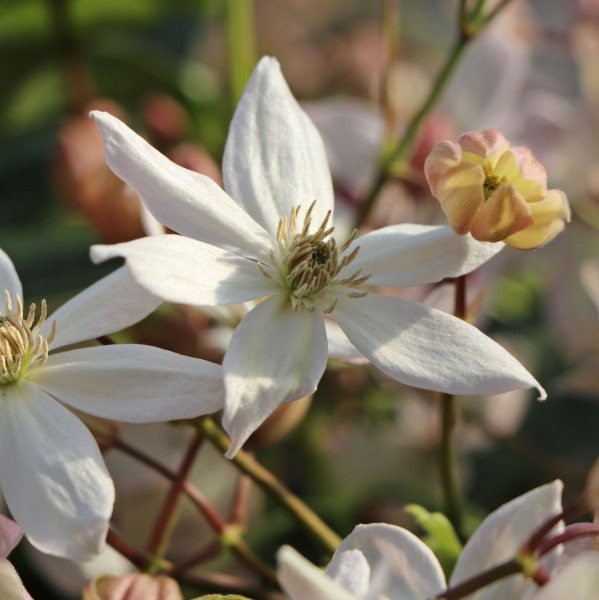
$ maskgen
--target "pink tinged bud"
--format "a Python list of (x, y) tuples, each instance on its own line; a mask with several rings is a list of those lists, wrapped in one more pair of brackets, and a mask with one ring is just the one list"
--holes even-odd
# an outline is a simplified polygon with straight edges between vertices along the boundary
[(558, 190), (547, 190), (547, 176), (545, 168), (537, 161), (530, 150), (524, 147), (509, 148), (508, 142), (499, 131), (492, 129), (462, 135), (458, 144), (447, 141), (441, 142), (435, 146), (425, 162), (425, 175), (434, 196), (439, 200), (452, 228), (459, 234), (471, 233), (474, 238), (480, 241), (495, 242), (502, 241), (519, 249), (534, 249), (546, 244), (559, 233), (570, 219), (570, 211), (565, 194)]
[(104, 576), (96, 578), (87, 584), (83, 592), (83, 600), (183, 600), (183, 596), (176, 581), (166, 576), (161, 575), (154, 577), (147, 574), (136, 573), (117, 577)]

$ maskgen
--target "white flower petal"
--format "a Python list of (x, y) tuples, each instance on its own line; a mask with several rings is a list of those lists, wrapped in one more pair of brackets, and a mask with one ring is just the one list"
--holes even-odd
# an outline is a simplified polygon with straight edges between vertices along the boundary
[(252, 300), (273, 293), (273, 283), (262, 275), (255, 262), (211, 245), (178, 235), (163, 235), (143, 238), (120, 244), (91, 246), (91, 257), (94, 262), (100, 262), (118, 256), (126, 258), (126, 266), (135, 282), (162, 299), (173, 302), (195, 305), (218, 305), (231, 304)]
[(22, 538), (23, 532), (20, 526), (10, 519), (3, 515), (0, 515), (0, 558), (6, 558)]
[(327, 574), (336, 579), (343, 566), (347, 550), (358, 549), (366, 559), (370, 568), (370, 579), (368, 599), (376, 600), (382, 596), (404, 600), (420, 600), (434, 596), (445, 589), (445, 577), (438, 561), (431, 550), (413, 534), (403, 528), (384, 524), (358, 525), (337, 549), (327, 569)]
[(232, 444), (226, 456), (232, 457), (251, 434), (273, 411), (279, 404), (299, 399), (314, 392), (326, 366), (327, 354), (327, 340), (322, 316), (319, 312), (292, 311), (287, 297), (275, 296), (260, 303), (244, 317), (234, 333), (223, 362), (226, 395), (223, 426), (231, 438)]
[(325, 324), (328, 346), (328, 354), (329, 358), (351, 364), (365, 364), (369, 362), (355, 347), (349, 340), (343, 331), (335, 321), (325, 319)]
[(367, 560), (363, 553), (357, 549), (350, 549), (335, 552), (334, 565), (332, 561), (327, 568), (327, 574), (344, 588), (359, 598), (365, 598), (369, 591), (371, 570)]
[(317, 199), (312, 221), (317, 228), (329, 209), (333, 211), (333, 193), (331, 177), (322, 140), (314, 125), (300, 107), (288, 88), (276, 59), (265, 57), (258, 64), (236, 109), (229, 131), (223, 161), (223, 175), (227, 192), (259, 223), (275, 237), (281, 216), (288, 216), (292, 207), (300, 205), (308, 206)]
[(516, 389), (537, 387), (543, 399), (546, 395), (544, 390), (526, 369), (504, 349), (476, 328), (459, 319), (421, 304), (393, 297), (370, 294), (364, 298), (340, 298), (333, 315), (356, 348), (381, 370), (398, 381), (415, 387), (455, 394), (497, 394)]
[(22, 300), (23, 296), (21, 283), (12, 261), (4, 251), (0, 249), (0, 314), (6, 314), (6, 305), (5, 290), (9, 291), (14, 309), (15, 295), (18, 294)]
[(154, 216), (164, 225), (184, 235), (225, 248), (240, 248), (251, 255), (267, 258), (270, 247), (270, 239), (266, 232), (254, 221), (210, 178), (176, 165), (152, 147), (142, 138), (116, 118), (106, 112), (94, 111), (90, 114), (95, 120), (104, 140), (106, 159), (109, 167), (138, 193)]
[(130, 344), (119, 344), (71, 350), (51, 355), (45, 364), (28, 373), (28, 379), (58, 400), (83, 412), (99, 417), (137, 423), (154, 422), (190, 418), (220, 410), (224, 403), (222, 368), (216, 364), (150, 346)]
[(462, 236), (455, 234), (449, 226), (429, 226), (410, 224), (403, 224), (384, 227), (361, 236), (348, 248), (348, 253), (359, 245), (360, 249), (356, 259), (343, 271), (354, 271), (361, 269), (363, 275), (372, 274), (367, 284), (396, 287), (403, 287), (437, 282), (447, 277), (455, 277), (471, 272), (494, 256), (505, 246), (501, 243), (488, 243), (475, 241), (469, 234)]
[(541, 588), (534, 596), (534, 600), (564, 600), (568, 599), (583, 600), (597, 600), (599, 596), (599, 554), (595, 552), (590, 552), (581, 555), (572, 560), (557, 576), (553, 577), (549, 583)]
[(96, 443), (91, 434), (75, 416), (28, 381), (20, 380), (18, 384), (1, 387), (0, 392), (0, 479), (3, 493), (11, 513), (23, 529), (30, 542), (42, 552), (75, 560), (86, 560), (99, 552), (103, 547), (114, 500), (114, 488)]
[[(513, 558), (537, 528), (550, 518), (561, 512), (561, 496), (563, 485), (559, 480), (539, 487), (505, 504), (489, 515), (469, 540), (460, 556), (450, 579), (450, 586), (454, 586), (468, 579), (481, 571)], [(531, 586), (521, 575), (517, 574), (499, 581), (482, 589), (469, 597), (473, 600), (503, 600), (507, 598), (520, 598), (526, 588)]]
[(49, 347), (52, 349), (119, 331), (139, 321), (155, 310), (163, 301), (146, 290), (135, 282), (126, 268), (122, 267), (89, 287), (68, 301), (49, 317), (40, 332), (46, 338), (50, 332), (53, 320), (57, 322), (56, 337)]
[(278, 565), (277, 574), (282, 588), (290, 600), (358, 600), (358, 598), (346, 590), (289, 546), (284, 546), (277, 552), (277, 561)]
[(0, 561), (0, 597), (3, 600), (31, 600), (30, 596), (25, 589), (19, 576), (12, 564), (8, 560), (4, 559)]

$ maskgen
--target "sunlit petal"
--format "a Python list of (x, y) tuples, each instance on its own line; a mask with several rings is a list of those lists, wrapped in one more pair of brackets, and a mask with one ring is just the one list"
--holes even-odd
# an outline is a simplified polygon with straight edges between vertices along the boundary
[(6, 310), (6, 305), (5, 290), (9, 291), (13, 304), (15, 301), (15, 295), (17, 294), (22, 298), (23, 295), (21, 283), (12, 261), (4, 251), (0, 249), (0, 314), (5, 314)]
[(177, 165), (156, 150), (118, 119), (105, 112), (94, 111), (90, 114), (95, 120), (104, 140), (106, 160), (110, 168), (139, 194), (153, 215), (164, 225), (184, 235), (225, 248), (240, 248), (255, 256), (267, 258), (266, 250), (269, 246), (269, 235), (210, 178)]
[(194, 305), (218, 305), (238, 303), (259, 298), (272, 293), (272, 284), (261, 273), (255, 262), (214, 246), (185, 237), (174, 235), (163, 235), (144, 238), (121, 244), (93, 246), (91, 250), (92, 261), (99, 262), (115, 257), (125, 257), (127, 267), (135, 282), (164, 300)]
[(223, 175), (227, 191), (252, 217), (274, 236), (281, 216), (288, 216), (292, 207), (302, 205), (307, 206), (317, 199), (314, 214), (316, 228), (328, 211), (333, 209), (333, 193), (331, 177), (322, 140), (314, 125), (299, 106), (290, 91), (281, 72), (279, 64), (274, 58), (264, 57), (258, 64), (237, 107), (228, 135), (223, 162)]
[(364, 298), (341, 298), (333, 314), (352, 343), (375, 365), (394, 379), (411, 386), (456, 394), (497, 394), (516, 389), (537, 387), (542, 398), (546, 397), (544, 390), (526, 369), (504, 349), (476, 328), (455, 317), (420, 304), (397, 298), (371, 294)]
[(121, 330), (139, 321), (155, 310), (163, 301), (137, 284), (126, 268), (122, 267), (89, 287), (63, 305), (48, 318), (40, 333), (47, 338), (54, 320), (57, 324), (55, 338), (50, 347), (54, 348), (94, 338)]
[(405, 600), (419, 600), (432, 597), (445, 589), (445, 578), (439, 562), (429, 548), (413, 534), (403, 528), (384, 524), (358, 525), (337, 549), (327, 569), (327, 574), (337, 580), (341, 571), (347, 570), (345, 563), (348, 551), (357, 550), (364, 556), (370, 568), (369, 594), (365, 597), (374, 600), (383, 597)]
[(348, 250), (349, 253), (356, 247), (360, 247), (357, 257), (346, 269), (343, 273), (360, 269), (364, 275), (371, 274), (368, 284), (395, 287), (403, 287), (437, 282), (447, 277), (456, 277), (472, 271), (490, 259), (502, 249), (504, 245), (477, 242), (468, 235), (462, 236), (456, 235), (450, 227), (429, 226), (408, 224), (403, 224), (381, 228), (358, 238)]
[(280, 583), (285, 593), (289, 596), (290, 600), (358, 600), (358, 598), (346, 590), (339, 584), (325, 574), (289, 546), (284, 546), (277, 553), (278, 568), (277, 572)]
[(279, 404), (299, 399), (314, 392), (325, 368), (327, 357), (327, 340), (322, 316), (318, 312), (292, 311), (287, 297), (275, 296), (260, 303), (246, 315), (235, 331), (223, 362), (226, 397), (223, 424), (232, 441), (232, 445), (227, 455), (233, 456), (249, 436)]
[(0, 421), (0, 479), (4, 496), (14, 518), (21, 526), (30, 542), (43, 552), (76, 560), (86, 560), (99, 552), (103, 546), (114, 499), (114, 487), (92, 435), (75, 416), (32, 384), (23, 380), (16, 385), (4, 386), (0, 392), (0, 403), (2, 414)]
[(213, 363), (185, 356), (150, 346), (127, 344), (70, 350), (51, 355), (46, 364), (32, 371), (28, 378), (53, 397), (83, 412), (100, 417), (138, 423), (154, 422), (190, 418), (215, 412), (223, 407), (224, 397), (221, 366)]

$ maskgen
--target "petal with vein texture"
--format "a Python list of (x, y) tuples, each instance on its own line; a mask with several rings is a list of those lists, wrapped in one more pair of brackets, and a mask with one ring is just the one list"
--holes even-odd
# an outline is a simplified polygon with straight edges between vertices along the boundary
[(162, 299), (173, 302), (195, 305), (223, 305), (248, 301), (273, 293), (273, 283), (262, 275), (255, 262), (211, 245), (178, 235), (163, 235), (143, 238), (122, 244), (92, 246), (91, 255), (95, 263), (115, 257), (125, 257), (127, 267), (135, 282)]
[(99, 417), (135, 423), (155, 422), (190, 418), (215, 412), (223, 407), (224, 397), (222, 378), (222, 368), (216, 364), (149, 346), (130, 344), (119, 344), (71, 350), (51, 355), (45, 365), (28, 372), (28, 379), (52, 396), (78, 410)]
[(233, 456), (250, 435), (274, 410), (281, 403), (293, 401), (313, 393), (325, 369), (327, 357), (327, 339), (322, 315), (318, 312), (292, 311), (287, 297), (274, 296), (260, 303), (246, 315), (234, 332), (223, 362), (226, 395), (223, 426), (231, 438), (232, 444), (226, 456)]
[(284, 546), (278, 551), (277, 556), (278, 567), (277, 572), (281, 587), (291, 600), (358, 600), (358, 598), (346, 590), (289, 546)]
[(496, 394), (517, 389), (537, 387), (543, 399), (546, 395), (544, 390), (526, 369), (504, 349), (476, 328), (457, 318), (423, 305), (394, 297), (371, 294), (364, 298), (340, 298), (333, 315), (352, 343), (375, 365), (392, 378), (410, 386), (455, 394)]
[(51, 345), (51, 349), (94, 338), (121, 330), (141, 320), (156, 309), (163, 300), (150, 293), (135, 282), (126, 268), (122, 267), (89, 287), (65, 303), (47, 319), (41, 331), (46, 338), (49, 333), (54, 320), (57, 324), (56, 335)]
[(356, 246), (361, 247), (355, 260), (344, 269), (340, 276), (361, 269), (363, 275), (372, 274), (367, 284), (395, 287), (404, 287), (438, 282), (447, 277), (456, 277), (470, 272), (483, 264), (499, 252), (505, 245), (477, 242), (469, 235), (459, 236), (446, 226), (429, 226), (409, 224), (386, 226), (358, 238), (346, 252), (350, 253)]
[[(561, 512), (561, 494), (563, 485), (559, 480), (539, 487), (505, 504), (489, 515), (467, 543), (455, 567), (450, 580), (450, 586), (454, 586), (480, 572), (514, 557), (533, 532), (547, 520)], [(507, 598), (520, 598), (526, 589), (534, 586), (526, 581), (521, 575), (517, 574), (504, 579), (482, 589), (471, 596), (472, 600), (503, 600)]]
[(90, 114), (95, 120), (104, 140), (106, 159), (109, 167), (138, 193), (154, 216), (164, 225), (181, 234), (229, 249), (238, 248), (253, 255), (267, 259), (271, 244), (268, 234), (253, 220), (210, 178), (177, 165), (156, 150), (118, 119), (105, 112), (94, 111)]
[(370, 569), (370, 578), (369, 593), (365, 598), (375, 600), (381, 597), (395, 598), (403, 600), (421, 600), (434, 596), (445, 589), (445, 578), (440, 565), (433, 553), (426, 545), (410, 532), (399, 527), (383, 524), (358, 525), (337, 549), (327, 569), (327, 574), (336, 580), (344, 568), (346, 554), (350, 549), (359, 550), (366, 559)]
[(6, 308), (5, 290), (9, 291), (14, 309), (15, 295), (18, 294), (22, 300), (23, 296), (21, 283), (12, 261), (4, 251), (0, 249), (0, 314), (5, 314)]
[(23, 529), (28, 540), (42, 552), (75, 560), (86, 560), (97, 554), (103, 547), (114, 500), (114, 487), (93, 436), (74, 415), (30, 382), (21, 379), (17, 384), (0, 389), (0, 479), (3, 493), (13, 516)]
[(312, 221), (318, 228), (328, 210), (333, 210), (333, 193), (331, 177), (322, 140), (314, 125), (300, 107), (288, 88), (276, 58), (264, 57), (258, 64), (237, 107), (229, 131), (223, 161), (223, 175), (227, 192), (259, 223), (274, 237), (281, 217), (288, 216), (292, 207), (300, 205), (308, 206), (317, 199)]

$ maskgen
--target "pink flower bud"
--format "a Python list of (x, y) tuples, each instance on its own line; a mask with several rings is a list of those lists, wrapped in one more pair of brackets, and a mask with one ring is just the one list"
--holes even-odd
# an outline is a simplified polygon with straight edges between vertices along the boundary
[(424, 169), (432, 194), (439, 200), (452, 228), (459, 234), (471, 233), (474, 238), (480, 241), (494, 242), (503, 241), (507, 244), (520, 249), (534, 249), (544, 245), (560, 233), (570, 218), (570, 211), (566, 195), (559, 190), (547, 190), (547, 177), (545, 169), (535, 158), (530, 150), (524, 147), (511, 148), (503, 135), (494, 128), (479, 132), (473, 132), (462, 135), (458, 143), (444, 141), (437, 144), (426, 159)]

